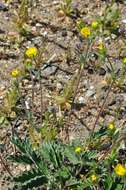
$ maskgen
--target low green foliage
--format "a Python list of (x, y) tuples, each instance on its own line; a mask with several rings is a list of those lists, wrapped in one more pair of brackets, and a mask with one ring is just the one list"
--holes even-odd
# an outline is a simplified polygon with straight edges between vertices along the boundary
[(27, 25), (28, 17), (29, 19), (28, 12), (29, 0), (22, 0), (18, 10), (16, 11), (15, 12), (14, 23), (20, 34), (24, 36), (28, 33)]
[[(17, 147), (19, 152), (18, 154), (9, 156), (8, 160), (9, 159), (15, 162), (30, 165), (29, 171), (26, 171), (19, 175), (14, 177), (13, 180), (19, 183), (19, 189), (25, 190), (32, 189), (39, 186), (44, 189), (51, 189), (49, 190), (58, 189), (66, 190), (73, 189), (78, 189), (82, 190), (87, 189), (102, 188), (108, 190), (108, 189), (113, 190), (113, 188), (116, 190), (123, 189), (125, 177), (118, 177), (114, 170), (115, 165), (120, 162), (119, 153), (120, 149), (121, 141), (118, 141), (120, 135), (123, 129), (117, 130), (116, 129), (112, 132), (109, 128), (104, 128), (102, 127), (99, 131), (95, 132), (86, 142), (81, 144), (80, 152), (77, 152), (77, 147), (80, 147), (80, 143), (76, 142), (72, 144), (64, 144), (58, 140), (54, 141), (43, 141), (40, 145), (37, 150), (34, 150), (30, 142), (27, 138), (25, 140), (21, 140), (17, 135), (12, 138), (12, 143)], [(106, 144), (106, 140), (109, 136), (109, 142), (107, 142), (111, 148), (102, 153), (102, 148), (104, 151), (104, 147)], [(97, 141), (99, 142), (99, 146), (93, 144), (90, 142), (95, 142)], [(126, 161), (126, 156), (121, 161), (122, 163)], [(100, 147), (101, 153), (98, 151)]]
[(0, 107), (0, 114), (1, 122), (0, 121), (1, 125), (2, 123), (8, 121), (6, 120), (14, 119), (16, 116), (16, 111), (18, 111), (17, 104), (20, 98), (19, 92), (18, 89), (18, 85), (16, 81), (14, 82), (13, 83), (11, 87), (7, 92), (5, 97), (4, 100), (3, 106)]
[(64, 1), (61, 5), (61, 10), (63, 10), (63, 12), (64, 12), (66, 16), (70, 16), (73, 10), (72, 11), (72, 7), (71, 3), (72, 5), (72, 0), (64, 0)]

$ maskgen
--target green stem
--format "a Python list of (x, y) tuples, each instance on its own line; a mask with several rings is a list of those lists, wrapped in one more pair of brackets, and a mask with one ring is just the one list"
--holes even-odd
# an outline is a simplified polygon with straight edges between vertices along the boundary
[(39, 72), (39, 76), (40, 90), (40, 97), (41, 111), (41, 125), (43, 121), (42, 117), (43, 115), (43, 91), (42, 87), (41, 74), (41, 68), (40, 68)]
[(34, 82), (31, 70), (30, 68), (30, 75), (32, 83), (32, 115), (34, 112)]
[(74, 91), (73, 100), (73, 104), (77, 93), (77, 92), (81, 78), (83, 71), (87, 58), (90, 47), (91, 44), (89, 40), (88, 43), (85, 56), (83, 62), (80, 64), (78, 76), (76, 86)]
[(93, 127), (91, 133), (91, 137), (94, 132), (97, 124), (100, 116), (103, 110), (109, 95), (109, 94), (111, 91), (113, 85), (113, 81), (112, 81), (109, 87), (108, 91), (104, 100), (101, 107), (100, 111), (99, 111), (97, 116)]

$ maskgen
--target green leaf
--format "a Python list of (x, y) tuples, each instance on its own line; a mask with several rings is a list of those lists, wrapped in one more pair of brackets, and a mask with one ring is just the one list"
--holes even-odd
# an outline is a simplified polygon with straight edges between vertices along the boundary
[(6, 117), (2, 116), (0, 118), (0, 124), (3, 124), (5, 120), (5, 118)]
[(85, 190), (83, 189), (87, 190), (89, 188), (93, 187), (93, 185), (94, 185), (90, 179), (88, 179), (83, 182), (80, 180), (80, 181), (76, 179), (72, 178), (71, 179), (67, 181), (66, 186), (68, 187), (72, 187), (70, 188), (77, 190), (75, 189), (80, 190)]
[(104, 184), (106, 185), (103, 187), (107, 190), (111, 190), (112, 185), (113, 181), (110, 175), (109, 174), (105, 176), (105, 180)]
[(98, 152), (95, 150), (91, 150), (93, 151), (84, 152), (82, 155), (82, 157), (88, 160), (97, 158)]
[(52, 141), (53, 142), (44, 142), (42, 146), (40, 151), (42, 156), (44, 159), (45, 160), (51, 164), (52, 164), (54, 168), (56, 168), (60, 167), (63, 159), (62, 155), (62, 151), (63, 147), (59, 144), (57, 144)]
[(25, 147), (27, 144), (28, 143), (23, 143), (20, 138), (16, 135), (15, 134), (12, 138), (11, 142), (19, 148), (19, 149), (22, 153), (26, 153)]
[(22, 172), (24, 173), (18, 176), (13, 178), (14, 181), (17, 182), (23, 183), (27, 181), (32, 179), (33, 178), (37, 177), (38, 176), (42, 176), (42, 173), (39, 171), (32, 169), (33, 170)]
[(26, 164), (32, 164), (34, 163), (30, 160), (32, 159), (28, 159), (30, 158), (25, 155), (11, 155), (7, 157), (7, 159), (13, 161), (14, 162)]
[(123, 185), (119, 184), (118, 184), (115, 190), (122, 190), (123, 189)]
[[(12, 137), (12, 140), (11, 140), (14, 145), (16, 145), (16, 146), (21, 152), (22, 156), (24, 156), (28, 158), (28, 160), (31, 160), (33, 164), (37, 163), (36, 164), (40, 161), (39, 155), (38, 157), (37, 155), (33, 149), (31, 144), (30, 143), (28, 139), (22, 140), (16, 135)], [(23, 162), (25, 160), (24, 158)]]
[(84, 188), (84, 184), (80, 181), (76, 180), (78, 179), (72, 178), (71, 179), (67, 181), (66, 186), (71, 188), (74, 189), (74, 188), (78, 190), (79, 188), (79, 190), (83, 190)]
[(57, 173), (58, 177), (61, 177), (65, 179), (68, 179), (70, 175), (70, 173), (68, 169), (69, 168), (64, 167), (60, 169)]
[(71, 148), (65, 147), (64, 155), (65, 153), (65, 155), (71, 163), (76, 164), (81, 164), (82, 162), (81, 161), (75, 153), (73, 149)]
[[(39, 187), (47, 183), (47, 178), (44, 176), (38, 176), (36, 177), (32, 179), (31, 179), (25, 183), (20, 185), (18, 189), (21, 190), (33, 190), (31, 189)], [(12, 189), (15, 190), (15, 189), (16, 188)]]
[(114, 177), (114, 174), (113, 176), (113, 182), (110, 190), (114, 190), (112, 189), (117, 190), (123, 190), (123, 185), (125, 184), (121, 184), (122, 180), (121, 178)]

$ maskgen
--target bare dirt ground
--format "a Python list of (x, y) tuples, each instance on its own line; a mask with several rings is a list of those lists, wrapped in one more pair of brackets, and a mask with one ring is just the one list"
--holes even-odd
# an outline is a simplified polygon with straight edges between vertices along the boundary
[[(6, 6), (7, 10), (0, 9), (0, 82), (0, 103), (2, 104), (6, 91), (10, 85), (11, 81), (10, 73), (13, 68), (20, 67), (23, 54), (27, 47), (33, 46), (42, 47), (42, 36), (46, 34), (47, 38), (46, 48), (47, 50), (45, 56), (46, 58), (45, 63), (51, 58), (51, 66), (42, 71), (43, 79), (42, 78), (44, 104), (45, 110), (50, 109), (54, 106), (50, 100), (50, 98), (55, 91), (60, 92), (79, 66), (77, 60), (75, 51), (77, 46), (80, 46), (82, 51), (84, 51), (86, 46), (82, 45), (82, 40), (76, 29), (76, 22), (78, 18), (75, 11), (73, 18), (66, 17), (66, 18), (59, 17), (58, 12), (62, 1), (58, 0), (38, 0), (31, 2), (31, 8), (29, 10), (30, 14), (28, 23), (33, 35), (24, 40), (20, 46), (17, 42), (19, 37), (18, 32), (13, 20), (14, 11), (18, 9), (19, 1), (14, 0), (10, 5), (6, 5), (4, 1), (0, 2), (1, 4)], [(68, 127), (69, 135), (71, 140), (80, 137), (87, 136), (92, 128), (101, 105), (106, 95), (108, 89), (105, 80), (109, 74), (105, 66), (101, 65), (100, 69), (94, 69), (93, 65), (98, 61), (93, 59), (89, 61), (89, 65), (84, 70), (76, 99), (77, 103), (66, 126)], [(101, 116), (98, 122), (106, 124), (110, 122), (114, 119), (116, 110), (121, 107), (119, 114), (116, 120), (116, 125), (126, 124), (126, 84), (123, 90), (113, 89), (109, 95), (109, 99)], [(98, 16), (104, 8), (107, 1), (93, 0), (75, 0), (72, 5), (75, 10), (77, 9), (81, 18), (87, 23), (93, 21), (97, 14)], [(5, 126), (0, 126), (1, 133), (0, 136), (0, 145), (2, 147), (2, 156), (5, 157), (8, 152), (12, 152), (14, 148), (10, 146), (11, 129), (9, 124)], [(115, 56), (119, 53), (118, 50), (122, 43), (118, 38), (114, 37), (106, 43), (111, 54)], [(0, 165), (0, 189), (3, 190), (11, 189), (12, 184), (8, 184), (7, 175), (1, 163)], [(24, 93), (27, 101), (31, 97), (31, 81), (25, 79)], [(35, 99), (35, 112), (40, 112), (40, 102), (38, 101), (40, 97), (38, 84), (36, 82), (35, 86), (36, 90)], [(24, 118), (23, 122), (18, 118), (18, 127), (15, 129), (21, 131), (21, 134), (25, 134), (27, 126), (27, 122)], [(122, 20), (125, 19), (126, 6), (119, 3), (118, 5), (121, 11)], [(21, 166), (19, 167), (12, 165), (12, 174), (17, 173), (25, 169)], [(126, 24), (123, 24), (123, 28), (126, 29)], [(126, 38), (124, 35), (124, 41)], [(126, 55), (125, 50), (124, 53)]]

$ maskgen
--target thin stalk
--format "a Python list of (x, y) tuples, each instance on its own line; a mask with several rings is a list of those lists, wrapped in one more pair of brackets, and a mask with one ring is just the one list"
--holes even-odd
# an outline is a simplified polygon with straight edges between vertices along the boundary
[[(75, 87), (73, 96), (72, 105), (73, 105), (77, 92), (81, 78), (84, 67), (87, 59), (88, 53), (91, 43), (88, 41), (88, 43), (85, 56), (83, 62), (81, 63), (80, 64), (78, 75), (77, 80), (76, 87)], [(72, 111), (72, 106), (68, 116), (68, 123), (70, 123), (70, 118)], [(69, 140), (69, 125), (67, 128), (67, 132), (68, 142)]]
[(4, 168), (11, 177), (13, 177), (13, 176), (11, 172), (3, 158), (1, 152), (0, 154), (0, 158), (1, 164), (2, 164)]
[(40, 56), (40, 60), (38, 60), (34, 59), (36, 66), (37, 68), (38, 66), (39, 71), (38, 76), (39, 74), (39, 79), (40, 93), (40, 100), (41, 114), (41, 124), (43, 121), (42, 117), (43, 115), (43, 91), (41, 77), (41, 73), (42, 75), (40, 64), (41, 60), (40, 62), (41, 58), (41, 53)]
[[(81, 78), (84, 67), (87, 59), (88, 53), (90, 46), (91, 45), (89, 41), (88, 42), (88, 43), (85, 56), (83, 61), (85, 62), (80, 63), (80, 64), (77, 80), (76, 87), (75, 87), (72, 101), (72, 105), (73, 105), (77, 92)], [(70, 118), (72, 111), (72, 106), (68, 116), (68, 121), (66, 122), (70, 123)], [(67, 132), (68, 142), (69, 140), (69, 125), (67, 128)]]
[(90, 46), (90, 42), (88, 42), (88, 43), (85, 56), (83, 61), (84, 62), (80, 64), (78, 76), (77, 81), (76, 87), (74, 91), (73, 99), (73, 103), (74, 102), (77, 92), (81, 78), (84, 67), (87, 59), (88, 53)]
[(109, 150), (106, 151), (99, 160), (98, 162), (99, 162), (104, 159), (105, 159), (106, 156), (112, 153), (113, 150), (113, 152), (116, 151), (118, 149), (121, 143), (121, 142), (125, 140), (125, 138), (121, 133), (119, 137), (117, 138), (119, 139), (114, 140), (114, 143), (113, 141), (112, 145)]
[(99, 111), (94, 124), (92, 129), (91, 134), (93, 134), (97, 124), (100, 116), (104, 108), (109, 95), (109, 94), (111, 91), (113, 85), (113, 81), (112, 81), (109, 88), (105, 98), (102, 104), (100, 111)]
[(32, 115), (34, 112), (34, 81), (31, 70), (30, 68), (30, 74), (32, 85)]
[(126, 67), (123, 67), (121, 73), (121, 75), (119, 81), (120, 86), (122, 82), (123, 83), (126, 77)]
[(40, 92), (40, 100), (41, 114), (41, 125), (43, 121), (42, 115), (43, 117), (43, 91), (41, 77), (41, 67), (39, 70), (39, 78)]
[(110, 65), (112, 72), (113, 73), (114, 73), (114, 69), (112, 64), (108, 56), (107, 55), (107, 59)]

